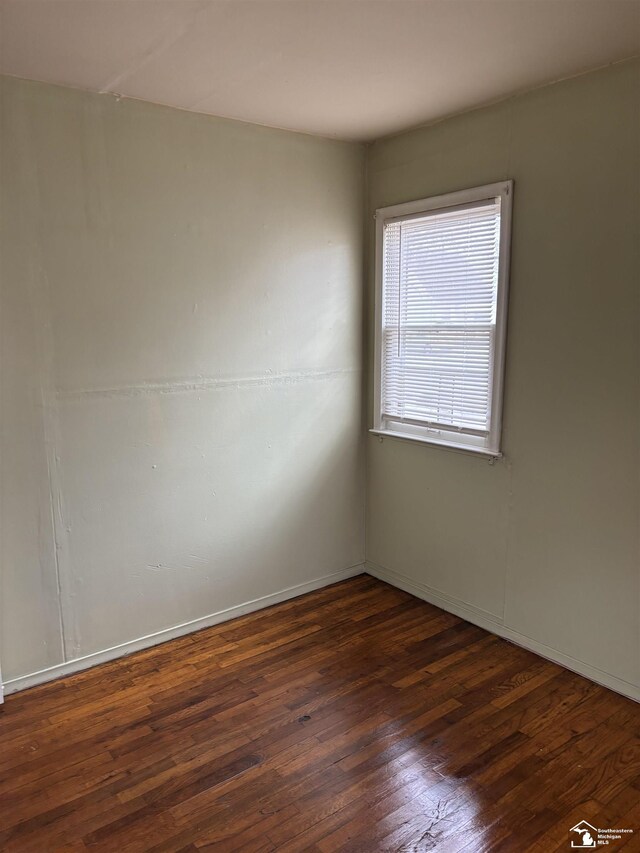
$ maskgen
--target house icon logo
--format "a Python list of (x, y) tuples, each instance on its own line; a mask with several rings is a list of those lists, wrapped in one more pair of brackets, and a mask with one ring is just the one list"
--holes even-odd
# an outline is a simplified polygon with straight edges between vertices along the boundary
[(597, 847), (597, 838), (598, 832), (594, 827), (585, 821), (582, 821), (571, 828), (570, 833), (576, 833), (578, 837), (571, 839), (571, 848), (594, 849)]

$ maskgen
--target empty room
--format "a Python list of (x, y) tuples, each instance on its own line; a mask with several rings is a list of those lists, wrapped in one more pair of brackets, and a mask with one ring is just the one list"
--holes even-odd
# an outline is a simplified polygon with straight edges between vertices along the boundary
[(0, 852), (5, 853), (427, 853), (560, 853), (577, 849), (640, 850), (640, 0), (0, 0)]

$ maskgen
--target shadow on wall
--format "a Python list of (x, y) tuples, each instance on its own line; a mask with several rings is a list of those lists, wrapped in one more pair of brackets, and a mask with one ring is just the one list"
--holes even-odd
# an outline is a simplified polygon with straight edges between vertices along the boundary
[(61, 400), (61, 483), (65, 506), (66, 547), (59, 555), (68, 658), (89, 654), (336, 572), (363, 561), (362, 486), (358, 371), (346, 371), (305, 380), (288, 380), (164, 394), (104, 395), (99, 393)]

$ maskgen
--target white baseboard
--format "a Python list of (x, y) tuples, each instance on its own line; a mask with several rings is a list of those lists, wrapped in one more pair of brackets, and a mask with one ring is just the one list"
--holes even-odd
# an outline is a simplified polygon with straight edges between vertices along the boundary
[(480, 627), (582, 676), (640, 703), (640, 687), (617, 677), (580, 660), (576, 659), (506, 626), (499, 617), (443, 594), (420, 582), (371, 562), (367, 560), (364, 570), (369, 574)]
[(4, 694), (8, 695), (133, 653), (296, 597), (365, 572), (375, 577), (462, 618), (587, 678), (640, 703), (640, 687), (541, 643), (504, 625), (497, 616), (444, 594), (406, 576), (368, 561), (241, 604), (177, 626), (154, 633), (120, 645), (35, 672), (7, 680), (4, 684)]
[(61, 677), (66, 676), (168, 641), (290, 599), (365, 572), (364, 564), (360, 563), (344, 569), (220, 611), (125, 643), (35, 672), (4, 681), (4, 694), (8, 695)]

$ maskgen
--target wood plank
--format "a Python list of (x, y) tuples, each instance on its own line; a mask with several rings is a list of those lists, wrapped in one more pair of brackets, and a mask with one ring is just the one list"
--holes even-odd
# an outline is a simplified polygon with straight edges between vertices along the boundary
[(568, 848), (570, 827), (580, 819), (636, 830), (621, 846), (632, 850), (640, 837), (640, 708), (636, 704), (386, 584), (364, 575), (8, 698), (0, 716), (0, 849), (5, 853), (43, 853), (47, 851), (149, 853), (312, 851), (401, 851), (543, 851)]

